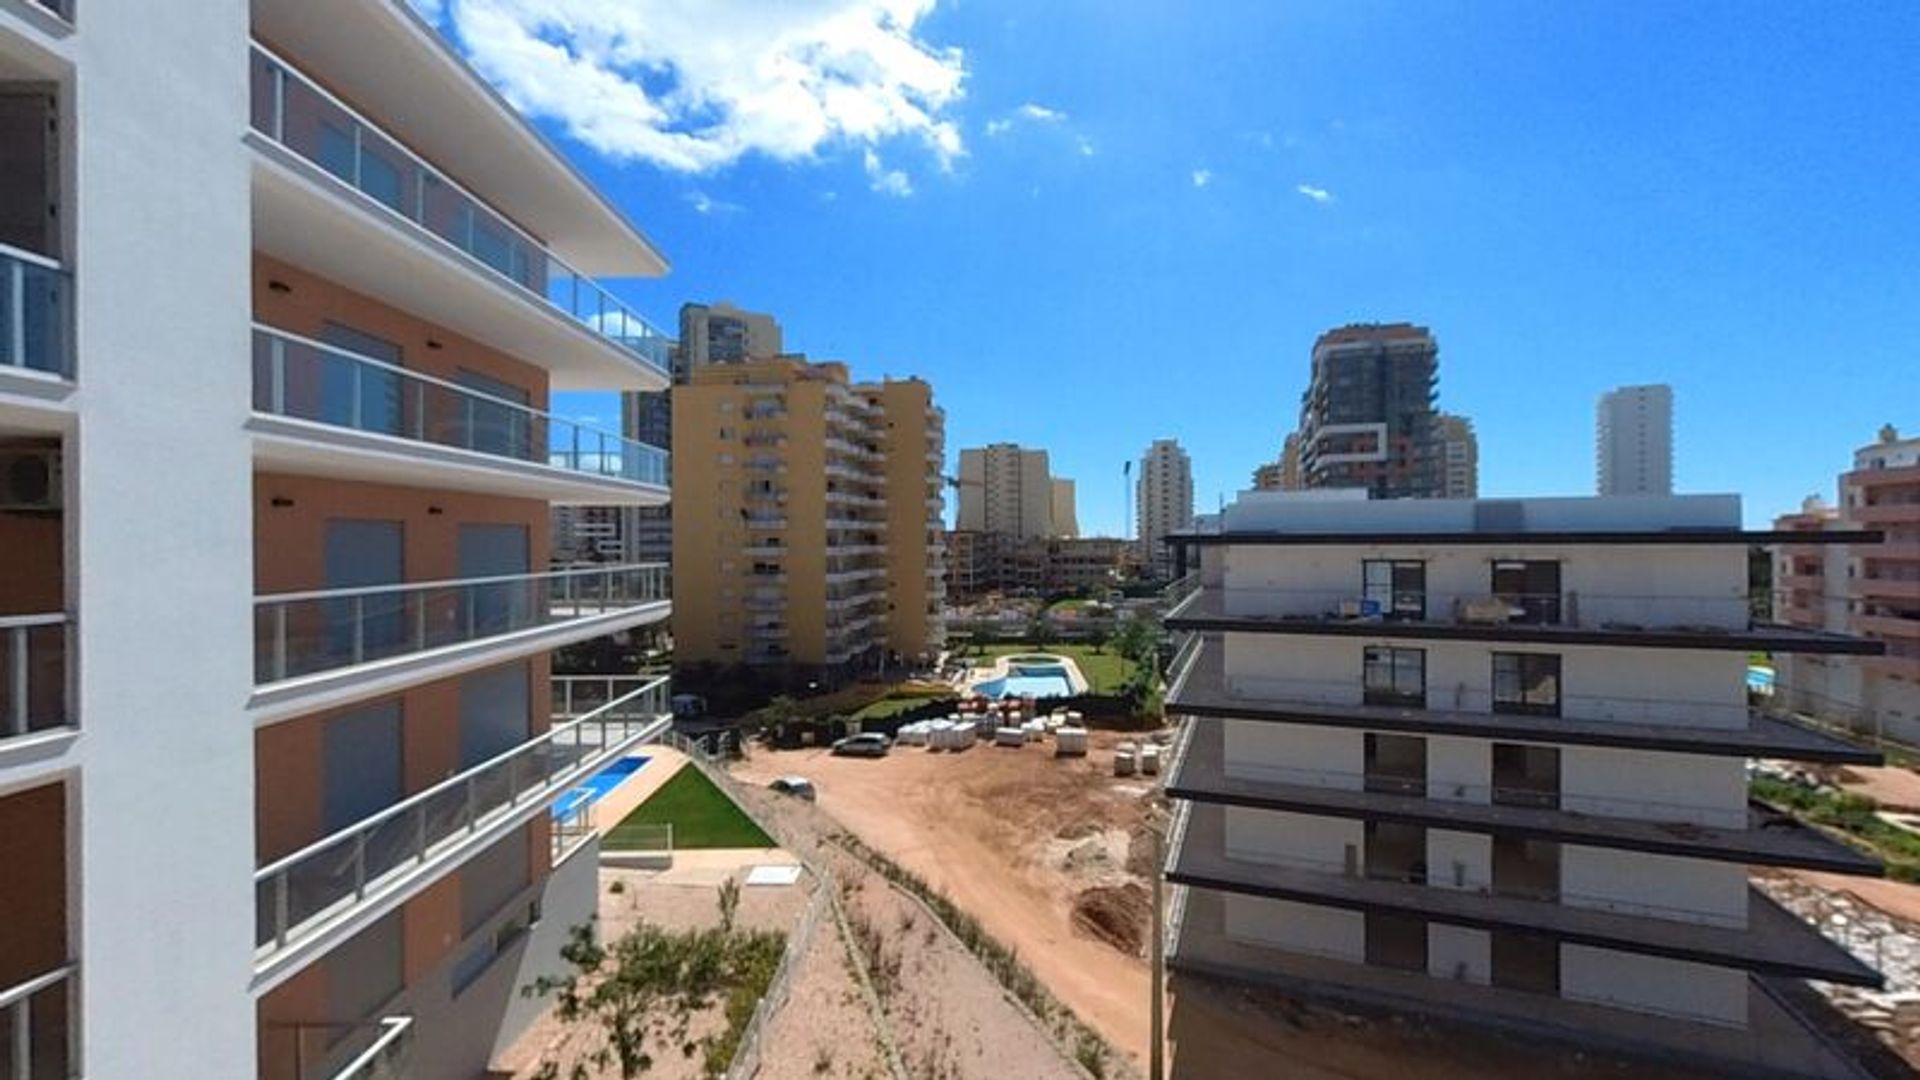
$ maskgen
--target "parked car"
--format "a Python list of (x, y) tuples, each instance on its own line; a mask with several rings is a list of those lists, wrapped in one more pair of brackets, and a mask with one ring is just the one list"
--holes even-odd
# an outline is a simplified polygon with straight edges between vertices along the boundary
[(771, 790), (808, 801), (814, 801), (817, 795), (813, 783), (807, 778), (795, 775), (790, 775), (777, 778), (770, 783)]
[(840, 756), (858, 756), (881, 757), (886, 755), (890, 747), (890, 739), (884, 734), (870, 732), (847, 736), (832, 743), (832, 754)]

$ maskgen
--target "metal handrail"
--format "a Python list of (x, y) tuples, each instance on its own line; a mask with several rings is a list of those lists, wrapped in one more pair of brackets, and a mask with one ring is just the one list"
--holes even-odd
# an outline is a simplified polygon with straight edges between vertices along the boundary
[(545, 579), (652, 570), (666, 570), (670, 564), (660, 563), (608, 564), (529, 573), (411, 582), (372, 586), (362, 586), (259, 595), (255, 599), (256, 606), (272, 603), (349, 598), (429, 589), (501, 584)]
[[(671, 680), (663, 676), (576, 719), (551, 727), (546, 731), (357, 822), (309, 844), (254, 871), (255, 891), (273, 884), (274, 913), (271, 942), (274, 949), (286, 946), (297, 926), (314, 921), (317, 914), (297, 924), (291, 921), (289, 871), (351, 843), (355, 873), (351, 895), (362, 899), (376, 878), (366, 873), (369, 838), (383, 826), (411, 813), (420, 815), (408, 838), (411, 843), (391, 869), (426, 861), (439, 841), (474, 831), (497, 810), (539, 802), (569, 786), (577, 776), (596, 767), (608, 753), (650, 736), (646, 726), (627, 733), (624, 729), (642, 723), (655, 727), (669, 720), (666, 690)], [(519, 763), (534, 757), (536, 752), (568, 737), (573, 745), (587, 745), (571, 737), (597, 726), (601, 729), (599, 752), (573, 761), (522, 790)], [(458, 791), (463, 809), (457, 827), (441, 836), (430, 838), (425, 811), (428, 806)], [(505, 802), (479, 807), (476, 780), (504, 766), (509, 771)], [(631, 702), (651, 695), (659, 700), (645, 713), (652, 718), (643, 722), (625, 716)], [(609, 739), (605, 730), (609, 723), (620, 723), (624, 732), (617, 741)]]
[[(580, 424), (540, 409), (370, 357), (331, 344), (256, 322), (253, 326), (255, 336), (269, 345), (268, 383), (264, 397), (269, 413), (391, 436), (397, 433), (350, 423), (300, 416), (287, 410), (287, 343), (311, 349), (353, 364), (356, 378), (363, 367), (414, 384), (438, 388), (467, 403), (461, 428), (466, 434), (468, 446), (428, 438), (425, 393), (416, 394), (406, 420), (411, 420), (410, 432), (396, 437), (438, 445), (444, 445), (603, 476), (615, 476), (664, 486), (670, 473), (670, 455), (664, 450), (591, 425)], [(489, 409), (508, 410), (526, 419), (526, 455), (470, 446), (479, 427), (474, 414), (475, 402)], [(553, 435), (556, 429), (572, 432), (570, 450), (554, 448)], [(599, 449), (582, 453), (582, 434), (597, 440)], [(352, 402), (357, 412), (361, 398), (357, 383)], [(590, 470), (581, 464), (591, 458), (602, 467)], [(545, 439), (534, 439), (535, 432), (544, 430)], [(605, 468), (607, 461), (617, 462), (618, 468)], [(256, 402), (260, 401), (260, 387), (256, 386)], [(573, 464), (562, 464), (569, 456)]]
[(45, 255), (0, 242), (0, 257), (10, 258), (36, 265), (42, 268), (64, 272), (65, 268), (59, 260)]
[[(573, 305), (561, 305), (549, 291), (537, 290), (496, 267), (472, 249), (472, 213), (467, 214), (469, 241), (462, 246), (425, 223), (425, 185), (418, 183), (412, 213), (375, 199), (399, 216), (452, 245), (515, 286), (588, 327), (656, 371), (666, 373), (671, 369), (664, 355), (669, 338), (622, 301), (559, 258), (545, 243), (532, 236), (487, 202), (406, 147), (404, 143), (256, 40), (250, 50), (269, 65), (274, 80), (271, 130), (265, 130), (255, 118), (253, 129), (287, 150), (326, 169), (325, 165), (286, 141), (286, 81), (289, 77), (354, 122), (354, 172), (360, 174), (363, 130), (370, 132), (405, 158), (420, 175), (444, 186), (474, 209), (484, 211), (498, 227), (514, 236), (530, 252), (557, 267), (572, 286)], [(583, 284), (596, 309), (590, 317), (581, 310), (580, 295)], [(651, 339), (660, 355), (650, 355), (632, 341)]]
[(74, 974), (78, 968), (78, 964), (70, 963), (0, 991), (0, 1008), (6, 1008), (45, 989), (58, 983)]
[(63, 612), (35, 615), (0, 617), (0, 656), (6, 659), (4, 670), (0, 670), (0, 684), (6, 687), (9, 707), (0, 717), (0, 739), (19, 737), (41, 730), (72, 724), (69, 698), (62, 693), (59, 723), (34, 725), (32, 686), (34, 681), (32, 640), (34, 631), (52, 627), (67, 627), (59, 646), (62, 656), (71, 651), (71, 617)]
[(415, 1021), (412, 1016), (383, 1017), (378, 1024), (384, 1031), (366, 1050), (349, 1061), (331, 1080), (353, 1080), (357, 1077), (375, 1075), (368, 1071), (384, 1063), (399, 1052)]
[[(77, 963), (70, 963), (0, 991), (0, 1016), (4, 1016), (11, 1060), (3, 1063), (11, 1077), (25, 1078), (33, 1077), (33, 998), (42, 992), (64, 983), (75, 975), (78, 969)], [(60, 1034), (66, 1043), (70, 1067), (75, 1045), (74, 1028), (76, 1013), (70, 1002), (67, 1011), (67, 1024)]]

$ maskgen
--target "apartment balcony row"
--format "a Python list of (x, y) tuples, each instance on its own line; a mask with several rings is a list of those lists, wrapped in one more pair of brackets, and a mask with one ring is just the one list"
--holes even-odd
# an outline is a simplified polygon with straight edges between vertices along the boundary
[(525, 496), (563, 503), (658, 505), (667, 502), (670, 467), (668, 452), (510, 400), (274, 328), (256, 325), (253, 334), (254, 416), (249, 425), (256, 435), (258, 458), (275, 468), (362, 480)]
[(829, 487), (824, 494), (828, 504), (857, 507), (881, 508), (886, 506), (886, 500), (882, 497)]
[(1471, 834), (1514, 837), (1601, 848), (1760, 866), (1785, 867), (1878, 877), (1881, 864), (1823, 833), (1756, 803), (1725, 812), (1635, 799), (1563, 793), (1553, 787), (1462, 783), (1384, 766), (1368, 774), (1314, 768), (1262, 766), (1260, 778), (1230, 773), (1224, 720), (1196, 719), (1190, 723), (1166, 787), (1170, 796), (1199, 803), (1375, 822), (1390, 822)]
[(1195, 634), (1185, 644), (1176, 660), (1166, 707), (1170, 714), (1401, 733), (1523, 741), (1746, 758), (1773, 758), (1816, 763), (1878, 765), (1881, 754), (1800, 724), (1772, 697), (1739, 705), (1654, 698), (1557, 694), (1548, 709), (1533, 703), (1505, 705), (1488, 690), (1407, 688), (1369, 692), (1360, 673), (1347, 680), (1265, 679), (1254, 692), (1225, 675), (1225, 644), (1215, 635)]
[(1920, 574), (1912, 577), (1885, 577), (1863, 576), (1852, 579), (1853, 590), (1858, 595), (1864, 597), (1920, 601)]
[(310, 711), (336, 699), (350, 700), (402, 684), (539, 652), (665, 618), (671, 606), (671, 581), (666, 564), (621, 564), (522, 574), (317, 590), (261, 596), (255, 601), (255, 713), (258, 720)]
[(830, 513), (825, 522), (825, 529), (867, 533), (887, 530), (888, 522), (883, 518), (871, 519), (836, 516)]
[(1579, 896), (1555, 889), (1550, 900), (1530, 888), (1512, 894), (1495, 890), (1490, 882), (1430, 883), (1423, 877), (1369, 869), (1363, 857), (1336, 862), (1277, 856), (1250, 859), (1231, 856), (1226, 840), (1229, 807), (1188, 802), (1178, 817), (1166, 869), (1167, 881), (1194, 888), (1386, 916), (1399, 916), (1468, 929), (1527, 933), (1563, 943), (1772, 974), (1867, 987), (1882, 986), (1881, 976), (1796, 916), (1750, 887), (1740, 915), (1622, 902), (1616, 898)]
[(1896, 501), (1890, 498), (1870, 504), (1851, 507), (1845, 512), (1850, 519), (1862, 525), (1870, 526), (1887, 525), (1892, 526), (1912, 524), (1920, 521), (1920, 490), (1916, 490), (1915, 498)]
[(1920, 610), (1909, 613), (1884, 612), (1877, 614), (1858, 614), (1853, 617), (1852, 626), (1856, 631), (1889, 640), (1920, 641)]
[(256, 913), (255, 991), (264, 992), (543, 812), (580, 781), (641, 743), (656, 738), (671, 725), (669, 680), (658, 678), (645, 681), (588, 713), (559, 720), (543, 733), (409, 797), (357, 823), (260, 867), (255, 873)]
[(514, 354), (551, 367), (556, 385), (572, 389), (660, 390), (668, 384), (670, 340), (625, 303), (388, 132), (258, 42), (251, 46), (251, 130), (246, 139), (257, 151), (255, 245), (366, 294), (376, 295)]
[(1206, 587), (1197, 591), (1167, 614), (1166, 625), (1171, 630), (1232, 631), (1269, 634), (1484, 641), (1526, 641), (1557, 644), (1869, 655), (1880, 652), (1879, 643), (1851, 636), (1753, 621), (1746, 592), (1719, 596), (1629, 595), (1576, 592), (1530, 593), (1440, 593), (1401, 591), (1375, 596), (1352, 590), (1239, 588)]

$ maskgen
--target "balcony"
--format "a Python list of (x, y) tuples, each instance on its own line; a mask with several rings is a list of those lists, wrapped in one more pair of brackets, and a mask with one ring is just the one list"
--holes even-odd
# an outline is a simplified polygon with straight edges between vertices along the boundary
[(1211, 587), (1200, 590), (1169, 612), (1164, 623), (1171, 630), (1231, 631), (1268, 634), (1475, 641), (1864, 655), (1878, 655), (1880, 643), (1844, 635), (1752, 621), (1746, 591), (1722, 596), (1606, 595), (1578, 592), (1497, 596), (1490, 593), (1400, 592), (1389, 600), (1365, 598), (1356, 591)]
[(278, 982), (551, 806), (554, 799), (636, 745), (657, 736), (671, 723), (669, 680), (660, 677), (584, 715), (563, 722), (507, 752), (438, 783), (350, 827), (256, 870), (256, 972), (265, 982)]
[(1776, 695), (1757, 705), (1626, 697), (1562, 696), (1556, 716), (1494, 712), (1490, 692), (1480, 689), (1429, 695), (1426, 707), (1365, 703), (1361, 672), (1346, 680), (1228, 678), (1224, 670), (1224, 647), (1216, 637), (1192, 635), (1171, 668), (1175, 675), (1165, 708), (1170, 714), (1375, 731), (1741, 757), (1766, 757), (1805, 762), (1876, 765), (1883, 761), (1879, 753), (1797, 724)]
[(1910, 578), (1858, 577), (1853, 580), (1854, 591), (1861, 596), (1870, 597), (1920, 601), (1920, 577)]
[(74, 979), (78, 965), (68, 964), (0, 991), (0, 1075), (12, 1080), (63, 1080), (78, 1075), (77, 1004)]
[(1749, 891), (1745, 912), (1737, 919), (1713, 912), (1623, 903), (1613, 898), (1583, 897), (1562, 891), (1559, 903), (1494, 894), (1489, 883), (1469, 882), (1459, 889), (1373, 878), (1347, 866), (1301, 859), (1245, 860), (1226, 855), (1226, 808), (1192, 803), (1174, 840), (1166, 877), (1171, 882), (1210, 890), (1383, 915), (1402, 915), (1469, 929), (1533, 932), (1565, 943), (1870, 988), (1882, 985), (1882, 976), (1757, 891)]
[[(536, 239), (285, 61), (255, 43), (250, 60), (252, 133), (248, 136), (269, 168), (256, 185), (256, 242), (262, 249), (368, 294), (382, 296), (433, 321), (457, 328), (510, 353), (554, 364), (555, 382), (567, 388), (663, 389), (669, 380), (669, 340), (626, 304), (560, 259)], [(557, 321), (557, 327), (500, 309), (500, 289)], [(595, 342), (621, 360), (582, 356), (581, 342)], [(315, 205), (316, 193), (331, 203)]]
[(1875, 615), (1856, 615), (1853, 619), (1853, 628), (1859, 632), (1887, 639), (1920, 640), (1920, 613), (1901, 615), (1888, 613)]
[(10, 741), (51, 732), (70, 730), (74, 725), (68, 695), (68, 658), (70, 650), (70, 620), (63, 614), (0, 617), (0, 752), (7, 748)]
[(13, 402), (31, 412), (58, 406), (71, 391), (74, 374), (74, 353), (72, 333), (72, 288), (70, 274), (56, 261), (28, 251), (0, 244), (0, 411)]
[(665, 451), (514, 402), (280, 330), (256, 325), (253, 336), (254, 418), (250, 425), (258, 436), (257, 458), (272, 468), (378, 482), (522, 496), (556, 502), (607, 505), (658, 505), (666, 502), (670, 457)]
[(427, 677), (437, 677), (538, 652), (664, 618), (670, 606), (671, 584), (666, 564), (624, 564), (525, 574), (277, 594), (256, 598), (255, 707), (277, 716), (357, 699)]
[(1540, 806), (1537, 800), (1506, 796), (1535, 794), (1428, 779), (1423, 759), (1411, 771), (1352, 773), (1313, 769), (1263, 767), (1260, 779), (1229, 774), (1223, 722), (1201, 719), (1192, 724), (1166, 784), (1169, 796), (1207, 804), (1400, 824), (1751, 865), (1801, 868), (1841, 874), (1879, 876), (1881, 865), (1835, 839), (1755, 804), (1724, 811), (1586, 796), (1564, 795), (1565, 810)]

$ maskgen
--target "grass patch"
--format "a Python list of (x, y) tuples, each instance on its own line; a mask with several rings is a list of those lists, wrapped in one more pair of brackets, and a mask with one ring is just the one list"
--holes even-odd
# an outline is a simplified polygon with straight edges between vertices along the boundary
[(1073, 660), (1088, 681), (1092, 692), (1106, 694), (1118, 693), (1134, 672), (1134, 664), (1125, 657), (1103, 647), (1096, 651), (1094, 646), (1087, 644), (1051, 644), (1043, 647), (1014, 643), (977, 646), (966, 655), (977, 666), (984, 666), (1003, 656), (1026, 654), (1047, 654), (1063, 656)]
[(608, 850), (619, 850), (641, 846), (637, 838), (645, 826), (672, 824), (674, 849), (731, 848), (755, 848), (776, 846), (766, 833), (698, 769), (688, 764), (604, 836), (602, 847)]
[(1755, 797), (1797, 818), (1838, 832), (1853, 844), (1885, 862), (1888, 879), (1910, 883), (1920, 883), (1920, 836), (1882, 820), (1875, 815), (1877, 803), (1870, 797), (1765, 777), (1755, 777), (1749, 785)]
[(898, 692), (871, 703), (852, 714), (851, 719), (857, 721), (870, 721), (886, 719), (898, 714), (920, 708), (932, 701), (942, 699), (957, 700), (951, 690), (943, 688), (935, 692), (917, 691)]

